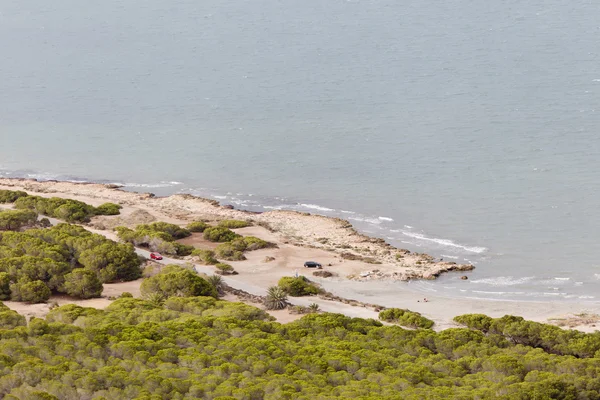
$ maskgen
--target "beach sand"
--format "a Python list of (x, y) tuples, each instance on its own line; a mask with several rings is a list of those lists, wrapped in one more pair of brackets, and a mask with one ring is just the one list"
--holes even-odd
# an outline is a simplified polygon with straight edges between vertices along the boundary
[[(116, 240), (112, 227), (120, 225), (133, 226), (158, 220), (178, 224), (185, 224), (193, 220), (243, 219), (251, 221), (256, 225), (236, 230), (238, 234), (255, 236), (277, 244), (278, 248), (258, 250), (246, 253), (247, 260), (230, 263), (239, 274), (224, 278), (229, 285), (255, 295), (264, 295), (268, 287), (274, 285), (283, 276), (303, 275), (321, 284), (324, 289), (339, 297), (382, 306), (404, 308), (419, 312), (436, 322), (436, 329), (455, 327), (452, 317), (469, 313), (480, 313), (495, 317), (506, 315), (518, 315), (530, 320), (545, 322), (552, 318), (567, 318), (579, 313), (600, 314), (600, 307), (592, 304), (556, 302), (490, 301), (478, 299), (441, 297), (413, 290), (407, 279), (432, 279), (444, 272), (459, 269), (470, 270), (471, 266), (463, 266), (445, 262), (434, 262), (431, 257), (394, 248), (381, 240), (367, 237), (356, 232), (347, 221), (315, 215), (288, 211), (274, 211), (262, 213), (247, 212), (220, 206), (217, 202), (188, 195), (175, 195), (167, 197), (155, 197), (151, 194), (127, 192), (106, 185), (12, 179), (0, 179), (0, 189), (23, 190), (35, 195), (64, 197), (83, 201), (96, 206), (108, 201), (121, 204), (123, 208), (120, 216), (94, 218), (88, 229)], [(307, 306), (316, 302), (323, 311), (342, 313), (352, 317), (377, 318), (378, 312), (372, 307), (346, 304), (336, 301), (312, 297), (308, 298), (289, 298), (292, 304)], [(50, 299), (61, 304), (72, 303), (101, 309), (111, 303), (107, 296), (116, 296), (125, 291), (138, 295), (140, 281), (119, 284), (105, 285), (104, 298), (78, 301), (63, 297)], [(48, 310), (48, 305), (29, 305), (7, 301), (8, 306), (28, 316), (43, 316)], [(317, 278), (312, 275), (314, 270), (302, 267), (306, 260), (317, 261), (336, 276), (329, 278)], [(203, 248), (211, 248), (215, 245), (204, 241), (199, 234), (182, 241)], [(589, 322), (574, 328), (587, 331), (595, 331), (595, 323)], [(278, 312), (277, 319), (283, 322), (297, 318), (282, 312)], [(213, 266), (199, 266), (198, 270), (213, 273)]]

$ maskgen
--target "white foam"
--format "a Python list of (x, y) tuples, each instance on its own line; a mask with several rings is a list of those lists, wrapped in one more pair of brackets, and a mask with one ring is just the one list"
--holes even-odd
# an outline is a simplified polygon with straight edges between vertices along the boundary
[(127, 183), (123, 183), (122, 186), (129, 187), (151, 188), (163, 188), (175, 186), (181, 184), (180, 182), (169, 182), (149, 183), (150, 184), (142, 183), (134, 183), (131, 182)]
[(403, 234), (409, 237), (415, 238), (416, 239), (434, 242), (438, 244), (450, 247), (460, 248), (467, 251), (479, 254), (484, 252), (488, 249), (484, 247), (468, 246), (458, 244), (448, 239), (431, 238), (419, 233), (408, 232), (404, 231)]
[(566, 277), (568, 278), (558, 277), (553, 278), (556, 280), (563, 281), (568, 281), (572, 278)]
[(366, 222), (374, 224), (381, 224), (381, 222), (379, 219), (371, 218), (353, 217), (349, 217), (348, 219), (362, 222)]
[(267, 209), (280, 210), (284, 208), (285, 207), (287, 206), (283, 205), (279, 205), (277, 206), (262, 206), (262, 208)]
[(526, 283), (530, 281), (535, 278), (532, 276), (519, 278), (515, 278), (512, 276), (500, 276), (500, 277), (477, 279), (478, 280), (470, 280), (469, 282), (473, 284), (485, 284), (493, 286), (511, 286), (520, 285)]
[(459, 258), (458, 256), (454, 256), (442, 254), (441, 256), (445, 258), (453, 259), (457, 259)]
[(516, 295), (520, 295), (525, 293), (523, 292), (515, 292), (489, 291), (478, 291), (474, 290), (471, 292), (481, 294), (504, 295), (508, 295), (506, 294)]
[(409, 229), (413, 229), (413, 226), (408, 225), (404, 225), (405, 228)]
[(380, 216), (378, 218), (379, 220), (393, 222), (394, 220), (392, 218)]
[(583, 295), (578, 297), (581, 299), (593, 299), (596, 297), (594, 296), (589, 296)]
[(340, 213), (351, 214), (355, 214), (355, 212), (351, 211), (343, 210), (339, 210), (342, 212)]
[(226, 199), (229, 197), (227, 196), (213, 195), (212, 197), (216, 198), (217, 199)]
[(299, 206), (310, 209), (313, 209), (321, 211), (336, 211), (333, 209), (329, 208), (313, 204), (299, 204)]

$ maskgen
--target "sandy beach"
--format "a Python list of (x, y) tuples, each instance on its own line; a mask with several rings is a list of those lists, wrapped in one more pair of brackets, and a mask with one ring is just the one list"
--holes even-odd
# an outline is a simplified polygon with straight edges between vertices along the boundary
[[(247, 260), (230, 263), (240, 275), (225, 278), (229, 285), (256, 295), (262, 295), (283, 276), (304, 275), (322, 285), (324, 289), (339, 297), (382, 306), (406, 308), (418, 312), (435, 321), (437, 330), (455, 326), (451, 320), (455, 316), (470, 313), (480, 313), (495, 317), (511, 314), (542, 322), (555, 318), (568, 318), (576, 314), (600, 314), (600, 307), (592, 303), (487, 301), (464, 298), (445, 298), (414, 290), (408, 281), (418, 279), (434, 279), (444, 272), (466, 274), (452, 271), (468, 271), (474, 267), (435, 260), (430, 256), (395, 248), (381, 240), (359, 234), (344, 220), (290, 211), (275, 211), (256, 213), (233, 209), (220, 205), (215, 201), (187, 195), (156, 197), (149, 193), (126, 192), (110, 185), (12, 179), (0, 179), (0, 189), (21, 190), (40, 196), (73, 198), (96, 206), (106, 202), (114, 202), (123, 205), (120, 216), (94, 218), (87, 228), (115, 239), (113, 228), (120, 225), (133, 227), (141, 223), (163, 221), (182, 225), (194, 220), (218, 221), (224, 219), (239, 219), (252, 221), (253, 226), (235, 230), (242, 235), (251, 235), (277, 244), (277, 248), (258, 250), (246, 253)], [(311, 297), (290, 299), (293, 304), (302, 305), (317, 303), (323, 311), (338, 312), (354, 317), (377, 318), (377, 312), (373, 308)], [(106, 307), (111, 302), (106, 298), (124, 292), (139, 293), (139, 281), (105, 286), (104, 298), (75, 302), (82, 305), (100, 308)], [(7, 302), (8, 306), (26, 315), (40, 316), (47, 312), (48, 305), (29, 305)], [(311, 269), (302, 268), (306, 260), (318, 261), (335, 276), (329, 278), (314, 277)], [(201, 248), (210, 248), (215, 245), (203, 240), (200, 234), (195, 234), (181, 242)], [(595, 319), (591, 318), (585, 325), (574, 325), (578, 330), (595, 331)], [(295, 319), (286, 314), (276, 316), (282, 322)], [(52, 299), (62, 305), (73, 301), (67, 298)], [(211, 272), (214, 268), (207, 266), (198, 268)]]

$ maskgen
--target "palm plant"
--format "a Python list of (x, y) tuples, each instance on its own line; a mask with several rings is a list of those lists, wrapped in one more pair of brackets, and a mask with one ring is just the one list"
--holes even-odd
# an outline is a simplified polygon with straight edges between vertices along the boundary
[(145, 296), (145, 300), (149, 301), (151, 303), (155, 306), (160, 307), (162, 307), (165, 301), (165, 297), (162, 293), (154, 292)]
[(284, 309), (287, 305), (287, 295), (284, 289), (278, 286), (272, 286), (268, 288), (266, 298), (265, 296), (264, 303), (265, 307), (270, 310), (277, 310)]
[(319, 305), (315, 303), (313, 303), (308, 306), (310, 314), (311, 313), (316, 313), (320, 311), (319, 309)]
[(206, 278), (207, 281), (216, 289), (218, 294), (221, 295), (224, 293), (225, 285), (225, 283), (220, 275), (211, 275)]

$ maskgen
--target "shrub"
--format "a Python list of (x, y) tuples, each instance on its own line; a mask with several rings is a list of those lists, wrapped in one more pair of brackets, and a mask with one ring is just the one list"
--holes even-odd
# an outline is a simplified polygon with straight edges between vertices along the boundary
[(204, 230), (210, 227), (210, 225), (202, 221), (194, 221), (187, 225), (185, 228), (191, 232), (204, 232)]
[(204, 230), (204, 234), (203, 235), (206, 240), (213, 242), (229, 242), (241, 236), (228, 229), (224, 227), (211, 227)]
[(177, 256), (186, 256), (191, 255), (195, 248), (192, 246), (179, 243), (172, 243), (175, 247), (175, 251)]
[(132, 293), (128, 292), (124, 292), (118, 297), (123, 298), (133, 298), (133, 297)]
[(319, 288), (316, 286), (305, 277), (301, 276), (299, 277), (284, 277), (279, 280), (278, 285), (280, 287), (289, 295), (295, 297), (314, 295), (319, 293)]
[(263, 240), (253, 236), (246, 236), (242, 238), (244, 239), (243, 240), (246, 245), (245, 251), (251, 251), (266, 248), (270, 248), (277, 247), (276, 244)]
[(0, 300), (10, 300), (11, 296), (10, 286), (11, 280), (10, 275), (6, 272), (0, 272)]
[(102, 283), (94, 272), (81, 268), (75, 269), (65, 276), (64, 290), (68, 295), (82, 299), (86, 299), (100, 297), (103, 290), (103, 286)]
[(483, 333), (487, 333), (490, 329), (494, 320), (490, 317), (483, 314), (467, 314), (454, 317), (454, 321), (471, 329), (481, 330)]
[(104, 215), (108, 216), (115, 215), (119, 215), (122, 208), (122, 206), (114, 203), (105, 203), (97, 207), (95, 211), (96, 215)]
[(424, 317), (419, 313), (403, 309), (393, 308), (392, 308), (381, 311), (379, 314), (379, 318), (380, 320), (392, 323), (396, 323), (403, 326), (414, 328), (422, 328), (427, 329), (431, 328), (434, 324), (434, 322)]
[(284, 309), (287, 305), (287, 293), (281, 287), (277, 286), (272, 286), (268, 288), (266, 298), (265, 296), (264, 303), (265, 307), (270, 310), (275, 310)]
[(10, 210), (0, 211), (0, 230), (19, 230), (25, 226), (30, 226), (34, 225), (37, 221), (38, 215), (34, 210)]
[(77, 200), (58, 198), (59, 197), (46, 198), (38, 196), (28, 196), (24, 197), (19, 197), (14, 204), (16, 209), (27, 209), (35, 211), (39, 213), (70, 222), (89, 222), (91, 217), (96, 214), (96, 208), (83, 202)]
[(40, 280), (33, 281), (29, 281), (22, 279), (15, 283), (10, 285), (11, 295), (11, 300), (16, 301), (20, 301), (30, 303), (39, 303), (46, 302), (50, 298), (51, 292), (47, 285)]
[(158, 274), (143, 281), (141, 287), (141, 294), (145, 297), (155, 294), (161, 295), (164, 299), (174, 296), (178, 297), (201, 296), (206, 296), (217, 297), (217, 291), (212, 285), (193, 271), (181, 267), (176, 265), (166, 267)]
[(224, 292), (226, 286), (221, 276), (217, 275), (211, 275), (206, 278), (206, 279), (216, 290), (218, 294), (218, 295), (222, 295)]
[(2, 303), (0, 303), (0, 327), (3, 329), (12, 329), (19, 326), (27, 326), (25, 317), (10, 309)]
[(223, 220), (218, 223), (218, 227), (222, 227), (232, 229), (244, 228), (245, 227), (251, 226), (251, 223), (247, 221), (239, 220)]
[(235, 272), (234, 268), (230, 265), (225, 263), (217, 263), (215, 266), (220, 274), (225, 275), (229, 275), (234, 273)]
[(213, 265), (217, 263), (218, 263), (218, 261), (215, 257), (215, 252), (211, 250), (197, 249), (196, 249), (192, 251), (191, 255), (200, 258), (198, 259), (206, 265)]
[(0, 203), (12, 203), (16, 201), (18, 199), (22, 197), (27, 197), (28, 195), (27, 193), (22, 191), (0, 190)]
[(174, 224), (167, 223), (163, 222), (155, 222), (146, 226), (151, 230), (157, 232), (163, 232), (168, 234), (174, 239), (181, 239), (190, 236), (191, 232), (186, 229)]
[(50, 222), (48, 218), (44, 217), (39, 220), (39, 225), (43, 228), (48, 228), (52, 226), (52, 223)]
[(215, 251), (217, 258), (226, 260), (231, 261), (237, 261), (246, 260), (246, 258), (242, 252), (234, 249), (230, 243), (222, 243), (215, 248)]
[(180, 239), (191, 235), (191, 232), (177, 225), (160, 222), (156, 222), (148, 225), (146, 224), (139, 225), (133, 230), (129, 228), (121, 226), (114, 228), (120, 240), (138, 246), (148, 248), (152, 251), (156, 251), (166, 254), (184, 256), (192, 253), (194, 247), (173, 242), (177, 239)]

